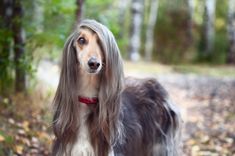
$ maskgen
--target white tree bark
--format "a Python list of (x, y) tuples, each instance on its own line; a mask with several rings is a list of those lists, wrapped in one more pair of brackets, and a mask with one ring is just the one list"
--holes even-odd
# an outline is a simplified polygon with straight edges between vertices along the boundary
[(43, 28), (44, 16), (44, 8), (42, 4), (42, 1), (40, 0), (34, 0), (33, 2), (32, 0), (34, 12), (33, 13), (33, 20), (35, 24), (36, 28), (36, 32), (39, 33), (43, 32), (44, 26)]
[(139, 50), (140, 46), (140, 39), (141, 31), (141, 27), (143, 20), (143, 15), (142, 17), (143, 11), (143, 0), (132, 0), (131, 9), (132, 14), (131, 27), (130, 39), (129, 48), (129, 59), (132, 61), (138, 61), (140, 58)]
[(154, 28), (156, 24), (157, 19), (158, 7), (158, 0), (152, 0), (151, 2), (149, 18), (146, 32), (146, 36), (145, 49), (145, 58), (147, 61), (151, 61), (152, 59), (153, 46), (154, 38)]
[(191, 18), (193, 17), (195, 5), (195, 0), (188, 0), (189, 13)]
[(205, 55), (207, 55), (211, 54), (214, 46), (214, 26), (215, 14), (216, 0), (206, 0), (205, 3), (204, 23), (205, 22), (204, 28), (205, 38), (206, 36), (205, 41), (206, 42), (205, 49)]
[(227, 61), (228, 63), (232, 63), (235, 64), (235, 0), (229, 0), (228, 3), (228, 33), (229, 45), (229, 49), (227, 57)]
[(127, 11), (130, 3), (130, 0), (119, 0), (118, 3), (119, 16), (118, 19), (119, 26), (122, 27), (122, 28), (119, 33), (119, 37), (122, 38), (123, 38), (125, 31), (125, 30), (122, 26), (126, 25), (125, 24), (124, 21), (125, 23), (126, 9)]

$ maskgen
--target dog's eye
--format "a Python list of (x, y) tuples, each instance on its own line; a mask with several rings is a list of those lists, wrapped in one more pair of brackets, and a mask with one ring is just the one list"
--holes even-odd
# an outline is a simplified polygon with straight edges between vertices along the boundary
[(84, 37), (80, 37), (78, 40), (78, 42), (81, 46), (82, 45), (86, 44), (86, 41)]

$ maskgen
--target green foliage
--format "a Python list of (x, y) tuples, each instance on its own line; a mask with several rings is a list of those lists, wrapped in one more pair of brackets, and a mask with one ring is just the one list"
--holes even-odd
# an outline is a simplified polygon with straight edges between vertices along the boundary
[(37, 0), (35, 1), (29, 1), (25, 4), (27, 11), (25, 17), (26, 21), (25, 26), (27, 30), (27, 41), (26, 45), (29, 51), (34, 52), (43, 47), (47, 47), (47, 50), (39, 52), (42, 54), (32, 54), (35, 56), (40, 58), (34, 58), (39, 60), (43, 55), (50, 58), (57, 57), (62, 51), (55, 51), (52, 49), (62, 49), (65, 41), (69, 33), (73, 30), (73, 26), (75, 23), (75, 12), (76, 6), (74, 0), (69, 0), (65, 1), (61, 0), (51, 0), (49, 1)]
[[(76, 6), (74, 1), (72, 0), (65, 1), (61, 0), (51, 0), (53, 1), (45, 2), (44, 7), (45, 12), (44, 13), (44, 19), (45, 17), (44, 24), (44, 30), (43, 35), (45, 35), (45, 44), (53, 44), (62, 47), (67, 36), (72, 30), (73, 32), (73, 26), (75, 23), (75, 10)], [(51, 20), (47, 20), (48, 17)]]
[[(129, 22), (129, 17), (125, 18), (126, 17), (120, 17), (120, 14), (118, 6), (118, 1), (106, 0), (95, 0), (93, 1), (85, 1), (85, 8), (93, 8), (91, 9), (85, 9), (85, 11), (84, 13), (86, 18), (94, 19), (102, 23), (108, 27), (114, 35), (116, 39), (121, 52), (125, 57), (125, 52), (127, 51), (128, 45), (128, 37), (129, 25), (128, 25), (130, 21)], [(120, 23), (120, 18), (124, 18), (125, 21), (122, 21), (125, 23)], [(127, 16), (125, 11), (124, 16)]]
[(0, 130), (0, 135), (3, 140), (4, 138), (4, 142), (1, 142), (0, 140), (0, 154), (1, 156), (4, 155), (13, 155), (13, 149), (12, 151), (14, 144), (14, 140), (13, 136), (9, 135), (3, 131)]
[[(206, 56), (203, 55), (203, 50), (205, 46), (206, 42), (206, 41), (203, 40), (203, 37), (197, 39), (198, 49), (199, 52), (196, 59), (197, 62), (206, 62), (214, 64), (224, 64), (225, 62), (228, 49), (228, 44), (227, 24), (227, 1), (226, 2), (217, 4), (216, 7), (216, 14), (214, 26), (215, 30), (215, 34), (213, 50), (211, 54)], [(202, 32), (202, 22), (201, 24), (197, 30), (198, 32), (198, 34), (204, 35), (206, 34), (200, 34), (204, 32)]]
[(214, 52), (212, 59), (212, 63), (220, 64), (224, 64), (225, 63), (228, 50), (229, 43), (228, 39), (227, 24), (227, 18), (228, 2), (226, 1), (223, 3), (217, 3), (216, 8), (216, 12), (215, 29), (216, 33), (215, 35)]
[[(202, 50), (201, 46), (205, 43), (200, 37), (203, 20), (203, 15), (204, 1), (195, 1), (195, 8), (193, 20), (193, 37), (194, 39), (192, 43), (188, 40), (188, 23), (187, 0), (159, 0), (159, 4), (157, 22), (155, 29), (154, 50), (153, 55), (154, 59), (164, 63), (188, 63), (194, 61), (216, 63), (225, 63), (228, 48), (227, 29), (226, 31), (227, 19), (227, 1), (222, 3), (217, 2), (216, 9), (215, 29), (214, 50), (210, 57), (204, 58), (198, 55)], [(76, 0), (50, 0), (46, 1), (42, 0), (23, 0), (24, 14), (23, 24), (25, 29), (26, 35), (25, 53), (18, 65), (26, 72), (28, 76), (32, 77), (35, 72), (35, 67), (42, 57), (46, 57), (55, 61), (60, 58), (65, 41), (69, 34), (74, 30), (76, 21), (75, 18)], [(128, 50), (130, 25), (131, 21), (130, 7), (130, 3), (126, 2), (126, 9), (124, 14), (121, 14), (118, 0), (93, 0), (91, 1), (85, 0), (84, 3), (83, 17), (97, 20), (107, 26), (113, 33), (117, 40), (120, 49), (124, 58), (127, 54)], [(11, 30), (4, 27), (4, 23), (2, 17), (0, 17), (0, 36), (5, 36), (0, 38), (0, 93), (13, 91), (14, 75), (14, 70), (15, 66), (13, 58), (13, 51), (12, 47), (13, 43)], [(144, 52), (146, 26), (145, 24), (142, 28), (142, 51)], [(146, 7), (144, 18), (145, 21), (149, 16), (149, 9), (151, 5), (151, 1), (147, 1), (150, 5)]]
[(4, 27), (2, 19), (0, 25), (0, 36), (5, 36), (0, 38), (0, 76), (0, 94), (6, 95), (6, 94), (12, 90), (13, 82), (13, 61), (10, 57), (11, 53), (12, 38), (12, 34), (10, 30), (9, 29)]
[(204, 1), (195, 1), (195, 8), (193, 16), (193, 42), (190, 43), (188, 36), (188, 14), (187, 9), (186, 0), (177, 0), (173, 2), (169, 0), (162, 1), (160, 0), (158, 14), (157, 23), (155, 27), (155, 31), (154, 58), (159, 61), (163, 63), (174, 63), (195, 62), (193, 61), (201, 62), (205, 62), (218, 64), (225, 63), (225, 61), (228, 49), (227, 28), (227, 1), (223, 3), (217, 2), (216, 7), (215, 24), (214, 22), (215, 30), (215, 34), (213, 52), (207, 56), (203, 56), (203, 48), (206, 43), (201, 36), (202, 32), (203, 17)]

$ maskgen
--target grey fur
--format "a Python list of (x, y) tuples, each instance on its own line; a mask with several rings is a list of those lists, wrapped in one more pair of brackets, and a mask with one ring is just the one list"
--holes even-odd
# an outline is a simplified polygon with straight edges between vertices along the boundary
[[(104, 57), (104, 66), (101, 73), (101, 79), (99, 92), (98, 96), (99, 100), (98, 106), (94, 110), (93, 114), (90, 115), (90, 132), (93, 137), (92, 143), (95, 150), (96, 156), (106, 156), (110, 150), (114, 150), (115, 155), (136, 156), (175, 156), (179, 155), (180, 130), (181, 120), (179, 112), (175, 106), (168, 100), (169, 98), (166, 92), (156, 80), (149, 79), (143, 80), (128, 79), (124, 80), (123, 68), (123, 64), (119, 49), (112, 33), (103, 25), (93, 20), (83, 20), (78, 27), (69, 37), (65, 44), (63, 53), (61, 74), (59, 83), (53, 103), (54, 105), (54, 112), (53, 127), (56, 138), (54, 142), (52, 156), (59, 156), (70, 155), (72, 145), (74, 144), (80, 124), (78, 119), (79, 107), (77, 103), (77, 95), (79, 88), (79, 63), (76, 56), (75, 44), (79, 35), (79, 29), (83, 27), (88, 28), (95, 32), (98, 36)], [(149, 122), (147, 119), (151, 119)], [(144, 110), (150, 111), (145, 112)]]

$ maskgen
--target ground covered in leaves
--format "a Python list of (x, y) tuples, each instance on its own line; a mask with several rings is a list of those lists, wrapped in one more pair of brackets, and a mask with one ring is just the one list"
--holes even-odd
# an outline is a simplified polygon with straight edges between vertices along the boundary
[[(235, 78), (218, 78), (207, 76), (202, 76), (187, 74), (167, 73), (155, 75), (156, 74), (144, 75), (137, 72), (130, 75), (140, 77), (152, 76), (156, 77), (167, 90), (172, 98), (181, 108), (184, 123), (182, 135), (183, 141), (182, 146), (183, 152), (182, 156), (235, 156)], [(0, 97), (0, 156), (45, 156), (50, 155), (51, 142), (53, 139), (51, 124), (51, 99), (53, 92), (46, 93), (42, 90), (27, 96), (21, 95), (17, 95), (7, 98)], [(45, 74), (46, 70), (41, 70), (44, 71), (43, 78), (48, 74), (51, 79), (50, 72)], [(49, 78), (47, 83), (50, 83)]]
[(173, 77), (160, 76), (159, 79), (165, 86), (170, 93), (171, 97), (178, 103), (182, 110), (182, 116), (184, 121), (183, 134), (182, 132), (183, 140), (183, 155), (188, 156), (235, 156), (235, 87), (235, 80), (230, 78), (217, 78), (201, 76), (189, 75), (172, 75)]
[(50, 152), (51, 140), (53, 139), (51, 131), (49, 112), (50, 108), (44, 104), (48, 102), (46, 99), (49, 99), (44, 97), (38, 92), (32, 95), (15, 95), (8, 98), (4, 98), (0, 97), (0, 124), (1, 122), (0, 131), (0, 156), (48, 156)]

